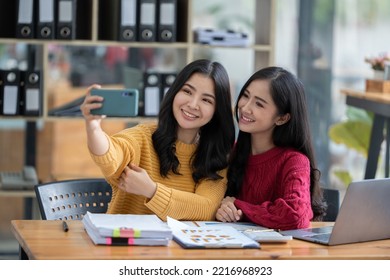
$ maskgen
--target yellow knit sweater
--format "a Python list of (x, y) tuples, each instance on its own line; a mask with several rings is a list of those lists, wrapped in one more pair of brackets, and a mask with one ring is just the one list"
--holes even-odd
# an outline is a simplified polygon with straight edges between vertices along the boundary
[[(176, 155), (180, 163), (178, 171), (182, 175), (177, 175), (170, 172), (166, 178), (161, 177), (159, 160), (152, 143), (152, 134), (156, 128), (156, 124), (140, 124), (134, 127), (126, 129), (112, 136), (108, 136), (110, 147), (106, 154), (98, 156), (91, 153), (92, 158), (100, 168), (103, 174), (112, 187), (113, 194), (107, 213), (134, 214), (155, 214), (163, 220), (168, 216), (180, 220), (214, 220), (216, 212), (226, 191), (226, 169), (218, 173), (224, 178), (219, 180), (202, 180), (195, 188), (195, 183), (192, 178), (190, 159), (196, 148), (196, 144), (186, 144), (180, 141), (176, 141)], [(124, 169), (131, 162), (146, 170), (153, 181), (157, 182), (157, 190), (150, 200), (142, 196), (125, 193), (117, 187), (119, 177)]]

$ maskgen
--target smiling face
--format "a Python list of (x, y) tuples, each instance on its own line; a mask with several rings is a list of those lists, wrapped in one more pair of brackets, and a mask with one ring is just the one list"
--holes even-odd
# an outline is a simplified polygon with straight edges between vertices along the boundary
[(197, 73), (195, 73), (186, 81), (176, 95), (173, 102), (173, 113), (175, 118), (178, 123), (178, 140), (179, 140), (185, 143), (193, 143), (200, 128), (209, 122), (213, 117), (215, 110), (216, 102), (214, 81), (207, 76)]
[(258, 143), (260, 142), (268, 145), (272, 145), (272, 135), (275, 125), (281, 125), (289, 120), (289, 114), (283, 115), (284, 116), (279, 115), (278, 110), (273, 100), (270, 92), (269, 81), (267, 80), (259, 80), (254, 80), (250, 83), (241, 96), (238, 102), (239, 116), (239, 121), (238, 125), (240, 130), (251, 134), (252, 140), (252, 145), (255, 141)]

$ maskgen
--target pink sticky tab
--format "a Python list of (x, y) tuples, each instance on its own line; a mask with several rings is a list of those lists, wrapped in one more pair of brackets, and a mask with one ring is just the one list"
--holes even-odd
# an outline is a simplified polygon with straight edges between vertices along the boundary
[(120, 237), (124, 237), (133, 238), (134, 236), (134, 230), (132, 229), (125, 228), (121, 228), (120, 231), (119, 235)]

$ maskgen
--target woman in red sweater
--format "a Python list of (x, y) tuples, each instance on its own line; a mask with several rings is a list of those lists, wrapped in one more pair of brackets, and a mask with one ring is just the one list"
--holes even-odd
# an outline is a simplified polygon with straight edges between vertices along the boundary
[(265, 227), (283, 230), (308, 227), (311, 220), (321, 220), (325, 213), (326, 207), (319, 184), (320, 173), (316, 166), (309, 126), (304, 88), (301, 82), (291, 73), (280, 67), (268, 67), (255, 72), (244, 85), (238, 97), (235, 109), (235, 114), (240, 131), (231, 158), (230, 166), (228, 172), (228, 185), (227, 192), (216, 215), (217, 220), (225, 222), (249, 221)]

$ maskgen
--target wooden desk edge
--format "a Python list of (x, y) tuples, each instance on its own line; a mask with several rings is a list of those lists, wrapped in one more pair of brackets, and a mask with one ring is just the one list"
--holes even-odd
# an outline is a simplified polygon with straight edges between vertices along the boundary
[[(329, 246), (306, 242), (294, 239), (287, 247), (285, 245), (263, 244), (261, 250), (253, 249), (246, 249), (237, 259), (243, 260), (248, 259), (288, 260), (286, 259), (307, 260), (320, 260), (324, 259), (339, 260), (347, 260), (390, 259), (390, 245), (388, 240), (382, 241), (381, 240), (369, 242), (365, 245), (362, 245), (363, 250), (369, 243), (369, 247), (375, 251), (368, 254), (352, 254), (348, 253), (338, 254), (339, 250), (343, 250), (343, 246), (350, 246), (350, 244), (329, 247)], [(30, 260), (37, 259), (54, 259), (58, 260), (91, 259), (89, 255), (86, 255), (75, 257), (75, 255), (67, 256), (61, 256), (57, 254), (49, 256), (44, 257), (41, 251), (32, 253), (33, 248), (28, 245), (29, 241), (24, 241), (24, 235), (23, 230), (27, 230), (26, 234), (31, 236), (32, 232), (30, 226), (34, 221), (30, 220), (11, 220), (12, 230), (21, 247)], [(216, 251), (209, 251), (213, 254), (206, 253), (199, 255), (199, 251), (180, 249), (181, 253), (172, 258), (161, 257), (161, 255), (149, 255), (144, 252), (133, 258), (128, 259), (141, 259), (145, 260), (156, 259), (204, 260), (235, 259), (237, 258), (231, 258), (221, 257), (215, 254)], [(79, 221), (71, 221), (71, 225), (74, 230), (72, 233), (80, 233), (81, 225)], [(106, 256), (112, 258), (95, 258), (103, 260), (108, 259), (119, 260), (120, 255)], [(314, 227), (332, 224), (328, 222), (320, 222), (313, 225)], [(306, 251), (310, 250), (319, 251), (320, 254), (309, 255)], [(59, 228), (60, 221), (47, 221)], [(331, 250), (336, 253), (328, 256), (322, 255), (329, 250)], [(173, 246), (173, 251), (182, 248), (175, 243)], [(38, 230), (42, 233), (46, 230), (41, 226)], [(203, 252), (216, 249), (199, 249)], [(36, 238), (34, 239), (31, 245), (36, 246)], [(136, 250), (144, 250), (146, 246), (141, 247)], [(298, 254), (290, 255), (295, 250)], [(232, 250), (236, 249), (227, 249), (227, 254)], [(146, 251), (151, 250), (147, 247)], [(274, 249), (277, 245), (277, 250)]]
[(345, 95), (362, 99), (365, 99), (375, 101), (382, 103), (390, 104), (390, 94), (385, 93), (371, 92), (367, 92), (362, 90), (346, 89), (341, 89), (340, 92)]
[(34, 259), (33, 255), (30, 250), (26, 243), (23, 239), (19, 232), (16, 229), (16, 222), (17, 224), (18, 220), (12, 220), (11, 223), (11, 230), (13, 233), (15, 237), (19, 244), (20, 249), (24, 250), (29, 259), (30, 260)]

